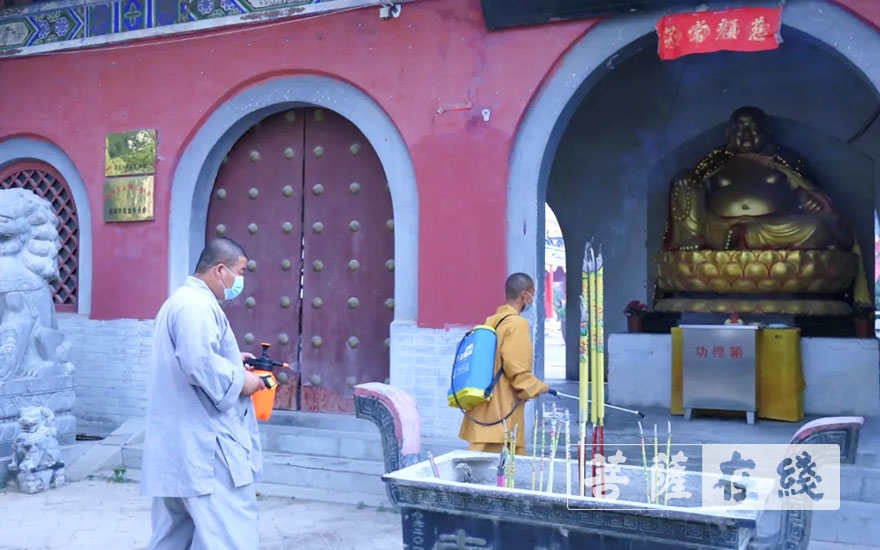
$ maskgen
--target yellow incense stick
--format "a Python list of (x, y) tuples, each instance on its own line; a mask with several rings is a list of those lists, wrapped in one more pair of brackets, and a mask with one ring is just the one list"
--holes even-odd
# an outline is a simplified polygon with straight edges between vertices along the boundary
[(664, 490), (664, 505), (668, 504), (669, 471), (670, 466), (671, 446), (671, 421), (667, 421), (668, 425), (667, 447), (666, 454), (666, 464), (664, 480), (665, 485)]
[(590, 356), (591, 376), (590, 376), (592, 404), (591, 405), (591, 414), (593, 423), (597, 423), (599, 418), (598, 387), (598, 378), (597, 319), (598, 303), (596, 289), (596, 274), (595, 270), (596, 266), (594, 251), (591, 244), (589, 252), (590, 254), (590, 271), (589, 275), (590, 297), (589, 332)]
[(596, 338), (597, 342), (597, 386), (598, 403), (597, 405), (598, 417), (600, 427), (604, 426), (605, 406), (605, 397), (604, 384), (605, 380), (604, 325), (604, 272), (602, 264), (602, 255), (600, 246), (596, 270), (596, 312), (595, 316), (597, 328)]
[(565, 433), (566, 455), (566, 493), (567, 497), (571, 497), (571, 463), (570, 440), (570, 414), (568, 409), (565, 410)]

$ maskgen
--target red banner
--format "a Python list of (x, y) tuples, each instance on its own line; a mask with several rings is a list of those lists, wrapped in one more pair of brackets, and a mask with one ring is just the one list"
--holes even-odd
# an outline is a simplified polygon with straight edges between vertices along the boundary
[(781, 41), (780, 32), (782, 16), (782, 7), (777, 8), (741, 8), (718, 11), (708, 11), (664, 16), (656, 26), (659, 42), (659, 57), (664, 60), (669, 60), (692, 54), (710, 53), (724, 50), (750, 52), (777, 49)]

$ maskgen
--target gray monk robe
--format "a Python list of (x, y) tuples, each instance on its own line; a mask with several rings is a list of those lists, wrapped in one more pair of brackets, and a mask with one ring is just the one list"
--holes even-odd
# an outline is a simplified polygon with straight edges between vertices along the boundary
[(224, 312), (208, 286), (195, 277), (190, 277), (161, 307), (155, 322), (153, 376), (147, 412), (141, 486), (143, 495), (153, 497), (153, 537), (149, 549), (176, 550), (224, 549), (256, 550), (259, 545), (259, 531), (254, 482), (259, 480), (262, 470), (262, 453), (252, 399), (240, 396), (245, 372), (239, 348)]

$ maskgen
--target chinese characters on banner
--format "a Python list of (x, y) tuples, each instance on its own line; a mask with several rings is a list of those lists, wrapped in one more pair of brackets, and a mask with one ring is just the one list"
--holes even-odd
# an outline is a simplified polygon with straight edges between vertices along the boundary
[(781, 41), (780, 31), (782, 16), (782, 7), (777, 8), (747, 8), (668, 15), (661, 18), (657, 25), (659, 57), (664, 60), (672, 60), (686, 55), (716, 52), (721, 50), (748, 52), (769, 50), (778, 48)]

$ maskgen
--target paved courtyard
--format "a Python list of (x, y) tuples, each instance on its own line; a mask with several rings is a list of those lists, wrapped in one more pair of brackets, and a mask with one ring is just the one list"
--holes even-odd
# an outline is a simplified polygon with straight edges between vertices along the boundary
[[(72, 483), (62, 488), (34, 495), (0, 492), (0, 550), (94, 550), (99, 548), (137, 550), (145, 549), (150, 535), (150, 501), (139, 496), (137, 483), (93, 479)], [(262, 550), (355, 550), (386, 550), (402, 548), (400, 516), (389, 508), (383, 509), (273, 497), (259, 497)]]
[[(150, 533), (149, 501), (138, 494), (138, 484), (130, 482), (117, 483), (104, 480), (93, 479), (72, 483), (60, 489), (34, 495), (0, 492), (0, 550), (94, 550), (100, 548), (140, 550), (145, 549)], [(399, 515), (392, 510), (274, 497), (260, 497), (262, 550), (396, 550), (402, 548)], [(808, 550), (877, 550), (870, 547), (812, 541)]]

